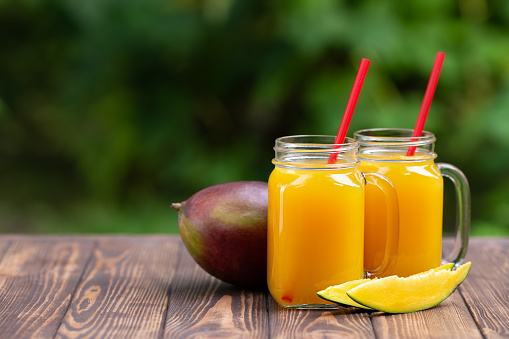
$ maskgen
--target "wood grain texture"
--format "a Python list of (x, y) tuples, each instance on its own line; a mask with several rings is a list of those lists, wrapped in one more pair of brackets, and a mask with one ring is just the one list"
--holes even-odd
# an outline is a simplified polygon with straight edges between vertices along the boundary
[(189, 255), (181, 243), (181, 255), (176, 275), (170, 287), (170, 303), (168, 309), (164, 338), (264, 338), (268, 337), (267, 309), (266, 305), (267, 293), (266, 289), (242, 289), (223, 282), (211, 276), (198, 266)]
[(4, 256), (4, 255), (11, 243), (11, 241), (6, 239), (0, 239), (0, 264), (2, 260)]
[[(457, 291), (441, 304), (429, 310), (407, 314), (390, 315), (379, 312), (367, 312), (353, 308), (338, 310), (289, 310), (279, 307), (265, 289), (258, 290), (237, 288), (213, 278), (194, 263), (177, 236), (41, 236), (1, 235), (0, 240), (0, 338), (36, 337), (47, 338), (251, 338), (353, 337), (372, 338), (486, 338), (509, 337), (509, 239), (472, 239), (467, 257), (473, 264), (470, 274)], [(452, 247), (452, 241), (446, 241), (443, 246), (446, 251)]]
[(60, 323), (66, 312), (72, 296), (80, 279), (87, 260), (91, 253), (93, 241), (77, 240), (66, 242), (56, 242), (46, 239), (28, 238), (22, 240), (11, 240), (9, 245), (5, 252), (0, 251), (3, 255), (0, 264), (0, 333), (3, 338), (39, 337), (50, 338), (54, 336)]
[(467, 278), (462, 284), (459, 289), (460, 292), (467, 304), (473, 317), (478, 324), (481, 331), (486, 338), (490, 338), (509, 337), (509, 239), (473, 239), (470, 244), (467, 256), (467, 260), (472, 261), (472, 267)]
[(280, 306), (269, 295), (269, 312), (270, 338), (329, 338), (346, 337), (369, 338), (375, 338), (375, 334), (370, 320), (369, 313), (355, 308), (347, 308), (336, 310), (298, 310), (286, 309)]
[(104, 338), (127, 337), (154, 338), (161, 337), (162, 333), (168, 300), (168, 288), (173, 275), (178, 256), (178, 246), (174, 243), (178, 240), (173, 237), (134, 237), (114, 237), (100, 239), (76, 292), (69, 309), (57, 333), (57, 338)]

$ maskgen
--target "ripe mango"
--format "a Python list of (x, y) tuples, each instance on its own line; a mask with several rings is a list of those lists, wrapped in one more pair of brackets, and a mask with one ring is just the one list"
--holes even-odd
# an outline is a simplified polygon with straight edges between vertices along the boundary
[(208, 273), (228, 283), (244, 287), (266, 286), (267, 252), (267, 222), (268, 186), (267, 182), (249, 181), (239, 181), (220, 184), (206, 188), (194, 194), (187, 200), (181, 203), (171, 204), (178, 212), (178, 226), (183, 243), (194, 260)]

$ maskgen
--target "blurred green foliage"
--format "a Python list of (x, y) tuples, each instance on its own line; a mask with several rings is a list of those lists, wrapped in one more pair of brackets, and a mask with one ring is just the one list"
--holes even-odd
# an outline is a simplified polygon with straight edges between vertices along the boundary
[[(184, 200), (197, 190), (221, 182), (239, 180), (266, 180), (272, 168), (273, 142), (277, 136), (296, 134), (336, 134), (361, 57), (372, 61), (348, 135), (361, 128), (390, 127), (413, 128), (436, 52), (442, 49), (447, 55), (426, 127), (437, 135), (436, 149), (440, 160), (459, 166), (471, 181), (473, 234), (492, 235), (509, 233), (509, 1), (505, 0), (425, 0), (415, 1), (339, 0), (245, 1), (223, 0), (0, 0), (0, 229), (4, 232), (176, 232), (176, 214), (169, 207), (170, 202)], [(454, 220), (453, 204), (446, 205), (446, 220)]]

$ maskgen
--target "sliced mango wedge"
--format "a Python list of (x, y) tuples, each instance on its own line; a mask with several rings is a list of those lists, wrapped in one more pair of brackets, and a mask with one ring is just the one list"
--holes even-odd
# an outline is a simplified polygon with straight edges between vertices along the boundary
[[(348, 296), (346, 292), (356, 287), (365, 283), (371, 282), (378, 279), (362, 279), (346, 282), (342, 284), (328, 287), (324, 290), (317, 292), (317, 295), (323, 299), (340, 304), (344, 306), (352, 306), (365, 309), (371, 309), (373, 308), (360, 304), (353, 300)], [(448, 263), (433, 269), (430, 271), (451, 270), (454, 265), (453, 263)], [(425, 274), (429, 272), (418, 273), (421, 274)]]
[(360, 285), (346, 292), (348, 296), (358, 303), (370, 308), (389, 313), (406, 313), (428, 309), (437, 305), (451, 295), (454, 291), (464, 280), (468, 274), (472, 264), (469, 262), (459, 266), (455, 271), (450, 271), (446, 269), (437, 271), (432, 270), (405, 278), (401, 278), (396, 276), (392, 276), (371, 281)]
[(324, 290), (317, 292), (317, 295), (323, 299), (333, 302), (338, 303), (344, 306), (354, 306), (360, 308), (367, 309), (371, 309), (371, 308), (358, 303), (351, 299), (346, 293), (348, 291), (362, 284), (372, 281), (371, 279), (360, 279), (357, 280), (346, 282), (342, 284), (329, 287)]

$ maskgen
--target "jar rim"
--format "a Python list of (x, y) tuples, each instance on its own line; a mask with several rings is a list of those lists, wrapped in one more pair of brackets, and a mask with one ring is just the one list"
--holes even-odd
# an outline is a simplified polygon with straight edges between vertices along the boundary
[(340, 153), (354, 150), (358, 149), (358, 142), (352, 138), (346, 137), (344, 143), (335, 143), (335, 136), (329, 135), (293, 135), (291, 136), (285, 136), (276, 138), (274, 150), (277, 151), (306, 152), (342, 152)]
[[(331, 135), (294, 135), (277, 138), (275, 142), (275, 157), (272, 162), (278, 167), (331, 170), (343, 169), (356, 167), (360, 161), (356, 157), (359, 146), (358, 142), (352, 138), (345, 138), (345, 142), (340, 144), (335, 142), (336, 137)], [(333, 153), (337, 154), (338, 161), (331, 164), (327, 163)]]
[(358, 141), (359, 145), (365, 146), (371, 144), (398, 145), (404, 144), (408, 146), (417, 146), (431, 144), (436, 141), (435, 135), (431, 132), (427, 131), (423, 131), (421, 137), (412, 137), (413, 129), (393, 128), (376, 128), (372, 129), (364, 129), (354, 132), (354, 138)]

